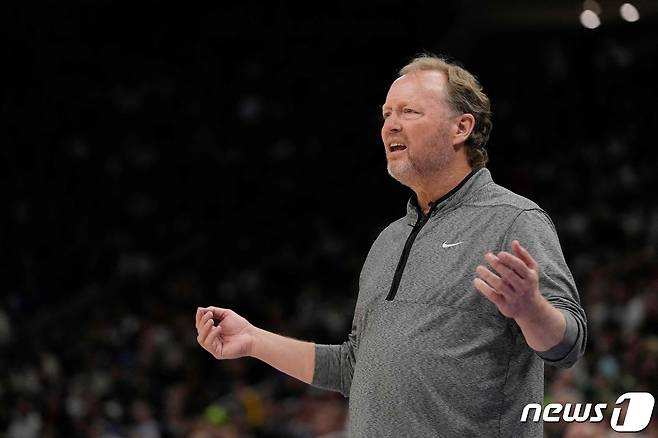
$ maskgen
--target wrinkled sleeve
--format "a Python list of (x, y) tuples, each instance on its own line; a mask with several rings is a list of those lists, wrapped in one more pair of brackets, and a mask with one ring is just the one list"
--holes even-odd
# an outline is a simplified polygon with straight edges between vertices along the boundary
[(341, 344), (334, 345), (316, 344), (315, 351), (315, 365), (312, 385), (318, 387), (329, 390), (340, 392), (343, 396), (348, 397), (349, 395), (356, 358), (356, 329), (353, 327), (352, 331), (348, 337), (348, 340)]
[(572, 275), (565, 261), (554, 224), (546, 213), (540, 209), (530, 209), (520, 213), (508, 231), (504, 244), (506, 250), (511, 252), (511, 244), (513, 240), (518, 240), (536, 261), (539, 267), (539, 287), (541, 292), (549, 302), (565, 316), (566, 322), (566, 329), (564, 337), (559, 344), (547, 351), (537, 353), (547, 364), (558, 367), (570, 367), (584, 354), (587, 338), (587, 322), (585, 313), (580, 303), (579, 295)]

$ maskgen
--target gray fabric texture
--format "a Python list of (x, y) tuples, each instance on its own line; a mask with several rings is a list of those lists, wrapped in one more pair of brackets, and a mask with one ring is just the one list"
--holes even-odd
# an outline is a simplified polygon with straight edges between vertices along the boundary
[[(569, 367), (584, 353), (586, 341), (586, 319), (573, 278), (565, 262), (554, 225), (546, 213), (533, 202), (494, 183), (487, 168), (476, 171), (458, 190), (438, 204), (414, 241), (394, 300), (386, 300), (405, 243), (419, 214), (414, 202), (409, 202), (406, 215), (383, 230), (371, 247), (359, 279), (359, 291), (351, 332), (342, 345), (316, 345), (316, 361), (313, 385), (340, 392), (349, 399), (349, 432), (351, 437), (542, 437), (542, 423), (520, 422), (523, 407), (529, 403), (543, 403), (544, 363), (560, 367)], [(561, 343), (549, 351), (538, 353), (529, 348), (516, 322), (500, 314), (496, 307), (472, 286), (476, 266), (484, 263), (485, 252), (509, 251), (515, 238), (527, 249), (540, 266), (540, 290), (547, 299), (566, 316), (567, 330)]]

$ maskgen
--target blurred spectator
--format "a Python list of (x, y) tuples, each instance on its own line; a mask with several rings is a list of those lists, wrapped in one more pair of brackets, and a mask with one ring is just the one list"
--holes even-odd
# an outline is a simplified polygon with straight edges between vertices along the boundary
[[(49, 437), (343, 437), (346, 418), (346, 399), (310, 388), (252, 360), (216, 362), (196, 345), (193, 320), (196, 306), (221, 303), (249, 316), (253, 323), (283, 334), (330, 343), (341, 342), (349, 331), (360, 266), (370, 243), (385, 224), (403, 215), (407, 194), (387, 177), (379, 139), (378, 105), (395, 68), (448, 29), (430, 22), (388, 46), (373, 48), (372, 42), (389, 39), (385, 30), (399, 21), (417, 22), (438, 12), (415, 2), (372, 23), (370, 9), (353, 4), (345, 14), (326, 11), (310, 21), (267, 5), (257, 16), (246, 9), (210, 9), (200, 12), (136, 6), (130, 14), (114, 6), (93, 4), (38, 12), (15, 7), (9, 32), (15, 60), (3, 102), (3, 122), (7, 128), (0, 167), (9, 193), (2, 225), (6, 263), (1, 268), (7, 282), (0, 303), (0, 432), (12, 438)], [(652, 132), (658, 120), (652, 101), (658, 93), (654, 23), (639, 21), (635, 27), (609, 26), (585, 35), (575, 31), (478, 29), (463, 61), (477, 73), (492, 97), (495, 116), (489, 166), (496, 181), (539, 202), (553, 217), (588, 315), (591, 335), (584, 360), (570, 370), (547, 369), (546, 401), (610, 403), (626, 391), (658, 392), (658, 238), (657, 155)], [(546, 427), (547, 437), (614, 437), (605, 421), (600, 424), (552, 424)], [(642, 437), (658, 437), (656, 413)]]

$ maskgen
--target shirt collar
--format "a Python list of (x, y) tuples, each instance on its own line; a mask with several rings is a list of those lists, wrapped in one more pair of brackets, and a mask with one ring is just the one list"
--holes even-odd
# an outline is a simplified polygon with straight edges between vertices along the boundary
[[(458, 205), (468, 197), (472, 192), (485, 185), (493, 181), (489, 170), (485, 167), (476, 167), (458, 184), (447, 193), (437, 200), (430, 203), (431, 204), (429, 215), (431, 216), (441, 211), (445, 211)], [(407, 217), (409, 225), (414, 225), (422, 213), (417, 201), (416, 195), (412, 195), (408, 201), (407, 206)]]

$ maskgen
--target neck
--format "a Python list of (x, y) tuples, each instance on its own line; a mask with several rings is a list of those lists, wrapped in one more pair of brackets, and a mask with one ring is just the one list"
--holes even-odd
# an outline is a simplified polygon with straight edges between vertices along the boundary
[(413, 187), (413, 191), (416, 193), (418, 205), (426, 215), (431, 208), (430, 203), (440, 199), (458, 185), (472, 170), (471, 166), (464, 162), (463, 164), (452, 168), (443, 170), (439, 175), (434, 175), (422, 184), (417, 187)]

